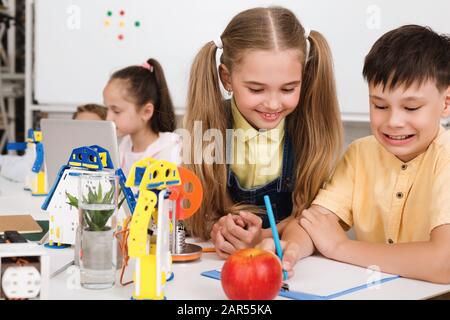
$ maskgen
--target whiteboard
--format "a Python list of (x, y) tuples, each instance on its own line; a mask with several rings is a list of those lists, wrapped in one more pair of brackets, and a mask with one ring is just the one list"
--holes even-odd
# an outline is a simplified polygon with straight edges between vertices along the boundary
[(135, 0), (35, 0), (34, 59), (34, 98), (39, 105), (75, 105), (90, 102), (102, 103), (102, 90), (114, 70), (133, 64), (139, 65), (151, 56), (160, 61), (164, 69), (174, 103), (179, 114), (185, 109), (190, 66), (197, 52), (206, 42), (217, 38), (234, 15), (245, 9), (257, 6), (280, 5), (292, 9), (305, 27), (320, 31), (329, 41), (333, 54), (340, 106), (344, 117), (363, 116), (368, 114), (367, 86), (361, 76), (364, 59), (374, 42), (387, 31), (399, 26), (412, 23), (430, 26), (440, 33), (450, 33), (450, 0), (425, 1), (421, 0), (281, 0), (275, 1), (253, 0), (228, 0), (224, 1), (198, 0), (167, 0), (161, 1)]

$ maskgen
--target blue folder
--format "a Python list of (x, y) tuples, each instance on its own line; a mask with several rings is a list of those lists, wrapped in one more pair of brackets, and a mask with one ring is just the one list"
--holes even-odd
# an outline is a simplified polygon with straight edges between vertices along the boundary
[[(279, 296), (291, 299), (298, 300), (329, 300), (364, 289), (400, 278), (400, 276), (390, 276), (373, 282), (354, 287), (341, 291), (325, 296), (317, 295), (296, 291), (290, 291), (280, 290)], [(200, 274), (203, 276), (218, 280), (220, 280), (221, 275), (220, 271), (216, 270), (212, 270), (210, 271), (206, 271)]]

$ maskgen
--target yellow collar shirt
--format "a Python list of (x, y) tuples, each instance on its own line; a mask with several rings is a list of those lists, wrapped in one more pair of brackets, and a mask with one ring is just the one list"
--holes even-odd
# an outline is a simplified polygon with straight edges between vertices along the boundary
[(426, 241), (430, 240), (430, 233), (435, 227), (450, 223), (450, 132), (441, 127), (437, 136), (426, 151), (408, 163), (404, 163), (386, 150), (373, 136), (360, 139), (351, 144), (343, 158), (340, 162), (331, 180), (319, 193), (313, 203), (331, 210), (343, 221), (349, 226), (353, 226), (357, 240), (369, 242), (384, 242), (389, 243)]
[(251, 189), (262, 186), (276, 179), (281, 175), (282, 167), (285, 120), (284, 118), (276, 128), (268, 130), (257, 130), (244, 118), (236, 106), (233, 98), (231, 103), (233, 122), (232, 157), (230, 167), (238, 179), (240, 186), (245, 189)]

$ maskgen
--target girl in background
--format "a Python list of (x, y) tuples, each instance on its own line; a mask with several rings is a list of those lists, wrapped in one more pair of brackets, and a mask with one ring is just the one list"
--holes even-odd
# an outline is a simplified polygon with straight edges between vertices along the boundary
[(180, 151), (181, 141), (179, 136), (173, 132), (175, 128), (175, 114), (162, 67), (155, 59), (149, 59), (140, 66), (130, 66), (115, 72), (111, 77), (103, 92), (104, 104), (108, 108), (107, 120), (113, 121), (116, 125), (118, 134), (122, 139), (119, 146), (120, 160), (120, 165), (127, 176), (133, 163), (144, 158), (151, 157), (176, 163), (180, 163)]
[(72, 119), (77, 120), (106, 120), (107, 114), (107, 110), (108, 109), (103, 106), (96, 104), (84, 104), (86, 105), (82, 105), (78, 106), (76, 112), (72, 115)]

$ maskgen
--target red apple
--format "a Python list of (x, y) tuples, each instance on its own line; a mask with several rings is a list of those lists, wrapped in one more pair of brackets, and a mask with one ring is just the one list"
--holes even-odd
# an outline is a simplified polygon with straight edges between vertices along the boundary
[(224, 291), (228, 298), (232, 300), (269, 300), (276, 297), (282, 285), (282, 266), (278, 257), (271, 252), (253, 248), (248, 248), (237, 251), (228, 257), (221, 271), (221, 283)]

